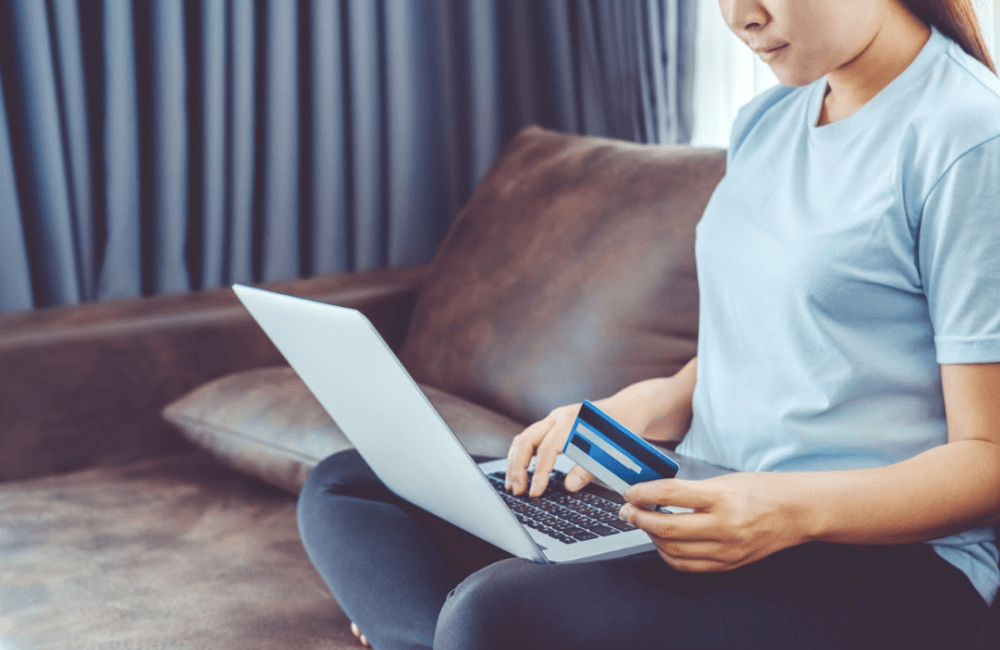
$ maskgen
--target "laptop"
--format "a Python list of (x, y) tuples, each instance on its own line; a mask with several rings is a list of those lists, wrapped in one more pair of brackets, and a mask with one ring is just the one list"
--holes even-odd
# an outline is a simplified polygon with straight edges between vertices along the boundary
[[(655, 548), (646, 533), (617, 518), (622, 497), (593, 483), (576, 494), (562, 489), (562, 479), (575, 463), (560, 454), (545, 492), (540, 498), (515, 497), (504, 490), (505, 458), (476, 464), (367, 318), (360, 311), (234, 284), (236, 295), (375, 473), (397, 495), (513, 555), (542, 563), (587, 561), (634, 554)], [(731, 471), (674, 453), (669, 454), (681, 466), (677, 478), (704, 479)]]

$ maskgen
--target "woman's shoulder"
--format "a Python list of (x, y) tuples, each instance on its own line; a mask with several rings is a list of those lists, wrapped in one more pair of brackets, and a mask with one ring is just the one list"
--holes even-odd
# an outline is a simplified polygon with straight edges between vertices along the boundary
[(970, 150), (993, 141), (1000, 135), (1000, 79), (984, 65), (963, 51), (953, 40), (927, 76), (920, 90), (919, 98), (909, 118), (903, 145), (910, 149), (908, 157), (923, 158), (925, 162), (936, 161), (938, 165), (948, 166)]
[[(899, 160), (902, 164), (902, 177), (908, 186), (908, 202), (919, 207), (927, 195), (958, 162), (978, 151), (991, 150), (991, 156), (981, 157), (980, 165), (1000, 161), (1000, 131), (1000, 79), (981, 63), (966, 53), (956, 43), (951, 42), (944, 55), (939, 58), (919, 89), (919, 96), (907, 119), (900, 143)], [(1000, 167), (995, 173), (1000, 177)]]
[(956, 102), (956, 105), (970, 105), (996, 111), (1000, 106), (1000, 78), (978, 60), (964, 51), (956, 42), (950, 40), (944, 56), (941, 60), (943, 90), (961, 89), (967, 91), (964, 102)]

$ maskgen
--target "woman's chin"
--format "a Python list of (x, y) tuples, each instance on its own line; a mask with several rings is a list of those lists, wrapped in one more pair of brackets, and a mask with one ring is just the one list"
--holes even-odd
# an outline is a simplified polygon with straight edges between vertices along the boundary
[(807, 85), (824, 76), (799, 70), (780, 64), (776, 64), (768, 67), (770, 67), (775, 76), (781, 84), (791, 87), (799, 87)]

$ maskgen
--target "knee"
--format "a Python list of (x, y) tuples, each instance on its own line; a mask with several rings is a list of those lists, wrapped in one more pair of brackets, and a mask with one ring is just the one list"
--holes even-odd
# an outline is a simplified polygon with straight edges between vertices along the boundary
[(356, 450), (349, 449), (331, 455), (317, 464), (310, 473), (303, 485), (298, 496), (297, 511), (300, 527), (304, 520), (308, 521), (318, 509), (323, 510), (329, 507), (329, 496), (341, 494), (349, 495), (363, 490), (363, 485), (370, 480), (371, 471)]
[(327, 495), (342, 495), (373, 499), (380, 499), (391, 493), (378, 478), (355, 449), (348, 449), (329, 456), (316, 465), (307, 478), (300, 492), (299, 503), (301, 508), (303, 503)]
[(467, 649), (487, 650), (505, 648), (526, 648), (532, 645), (533, 613), (537, 615), (538, 611), (531, 599), (532, 583), (536, 584), (538, 564), (519, 558), (511, 558), (494, 563), (472, 574), (450, 592), (438, 618), (434, 642), (434, 650)]

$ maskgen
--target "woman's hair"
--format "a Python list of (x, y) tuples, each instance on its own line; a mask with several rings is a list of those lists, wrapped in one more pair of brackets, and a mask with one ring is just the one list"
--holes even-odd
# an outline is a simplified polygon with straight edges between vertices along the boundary
[(984, 64), (995, 74), (997, 73), (979, 25), (971, 0), (901, 0), (908, 9), (925, 23), (934, 25), (941, 32), (955, 41), (969, 54)]

